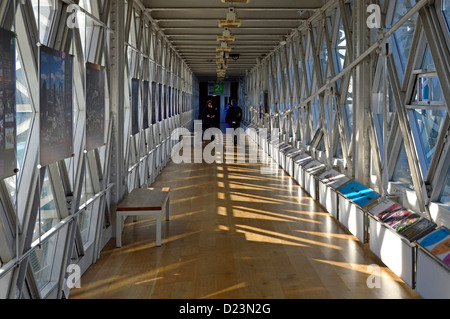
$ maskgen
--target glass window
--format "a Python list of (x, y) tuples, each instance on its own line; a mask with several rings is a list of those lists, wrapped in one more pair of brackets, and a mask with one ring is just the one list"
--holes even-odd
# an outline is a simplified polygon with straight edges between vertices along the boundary
[(41, 218), (37, 217), (33, 236), (33, 241), (39, 238), (39, 236), (44, 234), (57, 224), (59, 223), (59, 216), (57, 211), (53, 193), (49, 178), (48, 179), (48, 174), (46, 171), (41, 192), (40, 209), (40, 217)]
[(347, 118), (347, 124), (349, 131), (350, 136), (352, 135), (353, 125), (353, 89), (352, 85), (353, 85), (352, 77), (350, 77), (346, 101), (345, 103), (345, 107)]
[[(394, 35), (400, 60), (400, 66), (398, 66), (398, 70), (401, 75), (403, 75), (407, 64), (409, 55), (411, 48), (413, 37), (415, 30), (417, 18), (417, 12), (395, 32)], [(414, 1), (410, 0), (397, 0), (394, 12), (393, 22), (392, 20), (391, 26), (395, 24), (401, 18), (415, 5)]]
[(440, 202), (449, 206), (450, 206), (450, 168), (447, 173), (447, 176), (446, 183), (443, 189), (439, 198), (439, 202)]
[(313, 53), (311, 44), (310, 41), (308, 45), (307, 43), (308, 51), (306, 59), (306, 71), (308, 84), (307, 85), (308, 88), (311, 88), (311, 86), (313, 67), (314, 62), (313, 59)]
[(447, 28), (449, 28), (450, 30), (450, 0), (443, 0), (443, 14), (447, 24)]
[(322, 73), (324, 81), (325, 81), (327, 64), (328, 59), (327, 50), (327, 46), (325, 37), (325, 33), (323, 36), (323, 42), (322, 49), (320, 53), (320, 57)]
[(82, 191), (80, 200), (80, 204), (84, 204), (86, 202), (91, 198), (94, 196), (94, 191), (91, 178), (89, 167), (86, 167), (85, 176), (85, 178), (82, 187)]
[(428, 43), (427, 42), (425, 52), (421, 65), (421, 69), (434, 69), (435, 67), (434, 61), (433, 61), (429, 47)]
[(342, 141), (340, 137), (339, 137), (336, 147), (335, 157), (339, 159), (343, 159), (343, 158)]
[(320, 105), (319, 98), (317, 95), (314, 99), (314, 101), (311, 105), (311, 110), (313, 122), (313, 132), (316, 132), (319, 126), (320, 114)]
[(320, 141), (317, 147), (317, 150), (321, 151), (325, 151), (324, 140), (323, 136), (320, 140)]
[[(337, 70), (336, 69), (337, 73), (341, 72), (343, 70), (346, 56), (346, 49), (347, 51), (345, 32), (343, 26), (343, 22), (342, 17), (340, 17), (339, 28), (339, 29), (337, 33), (337, 43), (335, 49), (335, 55), (336, 62), (335, 62)], [(341, 79), (338, 79), (337, 84), (338, 88), (340, 87)]]
[(54, 3), (56, 2), (53, 0), (32, 0), (32, 4), (35, 18), (39, 29), (39, 37), (40, 37), (39, 41), (44, 44), (47, 44), (49, 37), (52, 25), (53, 17), (54, 19), (56, 9)]
[(78, 223), (81, 235), (81, 237), (83, 245), (84, 245), (88, 242), (89, 238), (89, 234), (91, 222), (92, 210), (92, 205), (89, 205), (88, 207), (79, 214)]
[[(19, 177), (21, 173), (23, 161), (28, 141), (31, 126), (34, 114), (32, 109), (25, 77), (19, 55), (19, 51), (16, 49), (16, 119), (17, 141), (17, 166), (19, 169)], [(11, 198), (15, 199), (16, 183), (16, 177), (13, 176), (6, 179), (5, 180), (11, 195)]]
[(401, 183), (406, 187), (412, 190), (414, 189), (413, 184), (411, 172), (409, 165), (405, 148), (403, 141), (402, 141), (400, 153), (398, 157), (396, 165), (394, 169), (394, 172), (392, 180), (396, 182), (400, 182)]
[[(388, 78), (387, 89), (388, 87), (387, 94), (387, 125), (388, 123), (387, 132), (387, 136), (389, 139), (393, 125), (396, 112), (396, 105), (389, 79)], [(383, 78), (380, 82), (380, 93), (375, 95), (376, 97), (376, 101), (374, 107), (374, 116), (378, 117), (378, 121), (381, 125), (381, 129), (383, 129), (382, 125), (383, 121), (383, 111), (384, 107), (383, 103), (384, 93)]]
[(446, 115), (446, 111), (442, 110), (416, 109), (412, 110), (417, 127), (421, 141), (421, 145), (423, 153), (426, 159), (427, 168), (431, 162), (435, 149), (436, 144), (439, 137), (439, 133), (441, 132), (444, 121)]
[(418, 104), (438, 104), (442, 105), (443, 103), (442, 89), (437, 75), (433, 73), (434, 74), (421, 74), (417, 77), (417, 81), (413, 98), (413, 103)]
[(39, 248), (38, 248), (30, 254), (30, 261), (35, 277), (38, 287), (41, 291), (51, 280), (52, 268), (54, 259), (58, 235), (55, 235), (43, 243), (43, 245)]

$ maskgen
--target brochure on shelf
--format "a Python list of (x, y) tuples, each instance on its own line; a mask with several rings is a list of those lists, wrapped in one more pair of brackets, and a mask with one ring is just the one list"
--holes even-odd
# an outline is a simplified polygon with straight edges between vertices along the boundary
[(411, 225), (405, 228), (401, 231), (399, 233), (411, 241), (414, 241), (419, 239), (426, 235), (435, 229), (437, 225), (434, 223), (423, 217), (420, 218), (420, 219)]
[(434, 229), (436, 225), (432, 222), (416, 213), (401, 206), (401, 205), (390, 200), (385, 200), (370, 210), (369, 213), (373, 215), (377, 220), (397, 232), (397, 233), (410, 241), (420, 238)]
[(441, 226), (425, 236), (418, 240), (417, 260), (416, 265), (417, 269), (416, 274), (416, 290), (423, 298), (444, 299), (450, 299), (450, 293), (450, 230), (443, 226)]
[(337, 189), (345, 184), (351, 180), (349, 177), (333, 169), (324, 172), (320, 175), (318, 177), (320, 182), (327, 186), (332, 188)]
[(353, 181), (337, 189), (341, 194), (353, 202), (361, 207), (363, 207), (367, 205), (375, 200), (381, 195), (355, 181)]
[(339, 214), (338, 197), (337, 189), (341, 187), (352, 180), (349, 177), (333, 169), (321, 173), (318, 177), (319, 183), (319, 202), (334, 218), (339, 219)]
[(429, 252), (440, 260), (450, 268), (450, 230), (444, 227), (440, 227), (427, 235), (418, 241), (419, 245), (420, 245)]
[(296, 162), (299, 166), (304, 167), (309, 163), (315, 160), (314, 158), (309, 156), (310, 155), (305, 154), (306, 156), (300, 159), (297, 159)]
[(301, 153), (297, 155), (293, 158), (293, 160), (295, 163), (301, 165), (299, 164), (303, 162), (302, 161), (308, 158), (312, 158), (307, 154), (305, 153)]

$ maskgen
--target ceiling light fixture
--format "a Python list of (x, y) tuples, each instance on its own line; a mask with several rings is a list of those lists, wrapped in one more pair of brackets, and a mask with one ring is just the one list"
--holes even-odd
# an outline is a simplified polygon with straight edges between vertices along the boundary
[(231, 33), (228, 27), (225, 27), (223, 32), (222, 36), (217, 36), (217, 41), (235, 41), (235, 36), (231, 35)]
[(222, 42), (221, 45), (222, 46), (216, 47), (216, 51), (220, 51), (229, 52), (231, 51), (231, 47), (229, 47), (227, 42)]
[(241, 25), (241, 21), (240, 19), (236, 19), (236, 14), (233, 7), (230, 7), (228, 13), (227, 11), (226, 19), (224, 20), (219, 20), (219, 27), (240, 27)]

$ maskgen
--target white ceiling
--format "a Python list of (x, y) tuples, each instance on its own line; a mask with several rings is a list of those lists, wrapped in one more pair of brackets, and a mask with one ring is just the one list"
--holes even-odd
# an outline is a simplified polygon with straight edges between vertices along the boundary
[(244, 75), (246, 70), (252, 69), (256, 63), (256, 58), (262, 58), (279, 45), (282, 36), (288, 36), (292, 31), (300, 26), (303, 20), (308, 18), (316, 9), (320, 9), (326, 0), (250, 0), (249, 4), (229, 3), (224, 3), (220, 0), (143, 0), (144, 5), (149, 9), (152, 17), (184, 59), (197, 78), (216, 78), (216, 47), (221, 45), (217, 40), (217, 36), (223, 34), (223, 28), (219, 27), (218, 20), (226, 18), (229, 7), (234, 7), (238, 19), (243, 20), (240, 28), (230, 28), (231, 32), (237, 39), (233, 42), (228, 42), (231, 49), (231, 54), (239, 54), (239, 60), (228, 59), (227, 77), (231, 78)]

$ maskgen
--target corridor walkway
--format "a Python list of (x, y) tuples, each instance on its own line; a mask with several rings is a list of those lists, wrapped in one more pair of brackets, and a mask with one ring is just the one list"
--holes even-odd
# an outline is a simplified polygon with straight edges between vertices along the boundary
[[(248, 299), (271, 298), (276, 299), (321, 298), (421, 298), (380, 262), (380, 260), (308, 196), (285, 172), (272, 164), (259, 162), (255, 164), (245, 163), (223, 164), (189, 163), (175, 164), (171, 161), (155, 182), (153, 186), (170, 186), (172, 190), (171, 201), (171, 221), (163, 223), (161, 247), (155, 247), (155, 218), (141, 218), (135, 223), (128, 217), (124, 228), (121, 248), (116, 248), (114, 237), (106, 246), (96, 264), (92, 265), (81, 279), (81, 289), (72, 289), (70, 297), (76, 299), (107, 298), (148, 299), (213, 298)], [(377, 264), (381, 269), (380, 288), (368, 288), (367, 281), (373, 270), (368, 266)], [(247, 150), (257, 147), (252, 141), (247, 140)]]

